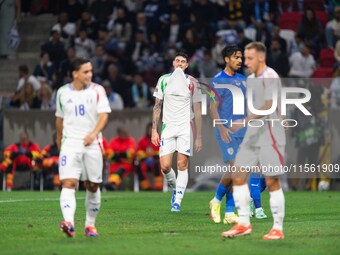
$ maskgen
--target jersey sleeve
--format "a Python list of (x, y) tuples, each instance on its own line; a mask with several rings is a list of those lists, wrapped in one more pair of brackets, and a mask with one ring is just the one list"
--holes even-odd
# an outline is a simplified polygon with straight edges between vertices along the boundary
[(97, 85), (96, 88), (96, 90), (98, 94), (97, 111), (99, 113), (110, 113), (111, 111), (110, 105), (105, 91), (103, 87), (101, 85)]
[(216, 79), (216, 78), (211, 81), (210, 86), (212, 88), (210, 92), (211, 92), (211, 96), (209, 98), (211, 102), (219, 102), (219, 97), (221, 97), (224, 91), (222, 88), (216, 88), (217, 83), (218, 84), (222, 84), (223, 83), (221, 79)]
[(193, 99), (193, 103), (200, 102), (202, 101), (202, 94), (200, 84), (196, 79), (192, 78), (190, 80), (193, 90)]
[(166, 77), (162, 76), (158, 79), (157, 85), (154, 91), (153, 96), (159, 99), (163, 100), (164, 94), (164, 89), (166, 86), (166, 82), (164, 78)]
[(63, 118), (64, 116), (62, 101), (62, 90), (60, 89), (58, 89), (56, 99), (56, 111), (55, 116), (58, 117)]

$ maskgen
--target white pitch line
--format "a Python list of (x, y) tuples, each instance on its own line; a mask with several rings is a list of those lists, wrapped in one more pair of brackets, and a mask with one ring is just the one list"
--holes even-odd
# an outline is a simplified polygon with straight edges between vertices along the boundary
[[(59, 198), (48, 198), (44, 199), (20, 199), (0, 200), (0, 203), (11, 203), (22, 202), (26, 202), (43, 201), (59, 201)], [(102, 196), (102, 199), (117, 198), (123, 197), (121, 196)], [(76, 197), (77, 200), (83, 200), (86, 198), (84, 197)]]

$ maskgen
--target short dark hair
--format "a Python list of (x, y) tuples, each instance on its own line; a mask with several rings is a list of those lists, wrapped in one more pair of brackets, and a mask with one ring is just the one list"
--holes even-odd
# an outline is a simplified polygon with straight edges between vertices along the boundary
[(241, 48), (237, 45), (228, 45), (224, 47), (222, 51), (222, 55), (223, 59), (227, 57), (229, 58), (233, 55), (237, 53), (238, 51), (242, 52)]
[(175, 54), (175, 58), (179, 56), (180, 56), (186, 59), (187, 62), (189, 62), (189, 58), (187, 54), (183, 51), (180, 51)]
[(25, 64), (21, 65), (20, 65), (18, 69), (19, 69), (19, 71), (25, 74), (28, 74), (29, 73), (29, 69), (27, 65)]
[(79, 71), (82, 65), (83, 65), (90, 62), (90, 60), (85, 58), (77, 57), (79, 58), (75, 58), (70, 64), (70, 72), (72, 75), (73, 71)]

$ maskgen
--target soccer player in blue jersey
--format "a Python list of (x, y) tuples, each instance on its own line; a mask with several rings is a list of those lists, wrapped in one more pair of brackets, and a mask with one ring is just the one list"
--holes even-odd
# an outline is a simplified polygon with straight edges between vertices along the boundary
[[(242, 50), (237, 46), (226, 46), (222, 51), (222, 55), (226, 65), (225, 69), (218, 73), (213, 79), (211, 83), (220, 97), (220, 102), (215, 94), (215, 100), (210, 105), (211, 114), (213, 119), (221, 119), (229, 121), (225, 124), (216, 125), (215, 134), (223, 156), (223, 161), (228, 165), (233, 166), (236, 154), (245, 134), (246, 128), (241, 129), (234, 133), (230, 131), (228, 123), (232, 120), (243, 119), (246, 115), (233, 115), (233, 98), (229, 89), (223, 88), (218, 88), (218, 84), (231, 85), (241, 88), (244, 95), (246, 94), (245, 79), (245, 76), (236, 72), (241, 68), (242, 62)], [(231, 187), (230, 171), (223, 175), (217, 188), (215, 196), (210, 202), (210, 218), (216, 223), (221, 223), (220, 207), (223, 196), (226, 195), (226, 209), (225, 216), (223, 220), (224, 224), (238, 222), (238, 217), (234, 212), (235, 207)], [(255, 216), (258, 218), (267, 218), (261, 206), (260, 197), (261, 191), (265, 189), (265, 184), (260, 176), (253, 175), (250, 181), (254, 202), (250, 206), (252, 211), (254, 212), (254, 203), (257, 209)]]

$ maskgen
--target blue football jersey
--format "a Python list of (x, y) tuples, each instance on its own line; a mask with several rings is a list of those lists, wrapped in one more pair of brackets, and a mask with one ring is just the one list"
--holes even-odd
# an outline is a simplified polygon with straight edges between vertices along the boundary
[[(215, 88), (215, 85), (219, 84), (223, 84), (232, 85), (240, 88), (244, 96), (244, 99), (246, 98), (246, 77), (243, 75), (238, 73), (234, 76), (229, 76), (223, 70), (213, 77), (211, 82), (211, 86), (215, 89), (217, 93), (220, 97), (221, 101), (218, 108), (218, 112), (220, 119), (224, 119), (228, 120), (228, 123), (224, 125), (229, 128), (231, 120), (245, 119), (246, 115), (246, 100), (244, 100), (244, 106), (245, 112), (243, 115), (233, 115), (233, 98), (232, 94), (229, 89), (225, 88)], [(238, 137), (244, 137), (246, 128), (242, 128), (231, 136)], [(220, 139), (219, 129), (216, 128), (216, 137)], [(215, 92), (214, 99), (218, 102), (218, 97)]]

